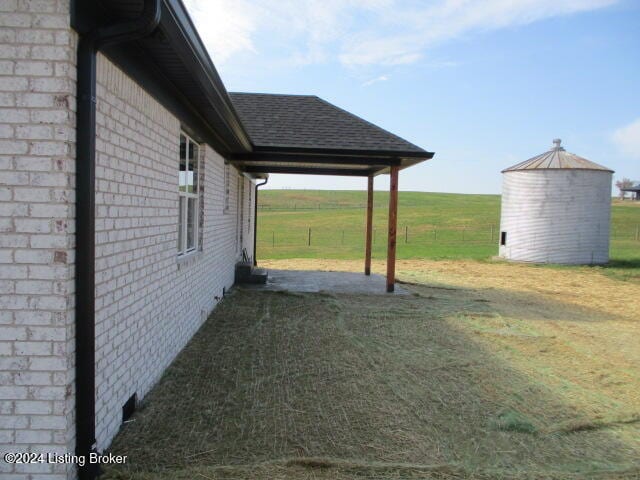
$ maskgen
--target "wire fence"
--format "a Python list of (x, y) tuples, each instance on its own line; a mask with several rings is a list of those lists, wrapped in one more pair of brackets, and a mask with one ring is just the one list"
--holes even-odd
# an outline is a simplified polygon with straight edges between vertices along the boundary
[[(366, 209), (367, 205), (366, 203), (333, 203), (323, 202), (311, 203), (307, 201), (301, 203), (281, 204), (265, 204), (261, 203), (258, 207), (259, 211), (277, 212), (284, 211), (301, 211), (332, 210)], [(374, 209), (382, 208), (386, 210), (388, 207), (388, 201), (380, 200), (374, 202)], [(402, 208), (413, 207), (420, 207), (424, 206), (424, 203), (416, 202), (402, 202)]]
[(366, 204), (353, 204), (325, 203), (310, 204), (308, 201), (300, 204), (294, 203), (287, 205), (281, 205), (259, 204), (258, 209), (262, 211), (299, 211), (322, 210), (351, 209), (361, 209), (366, 208)]
[(621, 226), (612, 227), (611, 231), (611, 240), (631, 240), (640, 241), (640, 224), (635, 225)]
[[(365, 229), (361, 227), (341, 228), (331, 228), (307, 226), (305, 227), (290, 227), (279, 229), (259, 229), (258, 238), (258, 245), (265, 247), (316, 247), (361, 246), (365, 244)], [(500, 233), (498, 225), (494, 224), (484, 225), (435, 226), (431, 225), (398, 225), (397, 234), (397, 244), (416, 245), (441, 244), (454, 246), (459, 245), (497, 245)], [(611, 241), (633, 241), (640, 242), (640, 224), (611, 228)], [(372, 245), (387, 244), (387, 228), (373, 228)]]

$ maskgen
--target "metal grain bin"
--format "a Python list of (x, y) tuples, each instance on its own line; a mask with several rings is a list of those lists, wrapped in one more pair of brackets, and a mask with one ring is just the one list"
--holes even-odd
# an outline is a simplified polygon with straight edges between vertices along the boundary
[(503, 183), (500, 242), (499, 253), (501, 257), (513, 261), (567, 264), (603, 264), (609, 261), (612, 170), (565, 151), (560, 139), (556, 139), (551, 150), (526, 161), (503, 170)]

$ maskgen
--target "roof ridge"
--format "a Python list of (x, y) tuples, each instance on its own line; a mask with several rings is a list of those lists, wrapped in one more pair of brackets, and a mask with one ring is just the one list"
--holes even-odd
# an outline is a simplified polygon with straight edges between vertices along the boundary
[(311, 97), (320, 98), (316, 95), (310, 94), (294, 94), (276, 93), (254, 92), (227, 92), (231, 95), (253, 95), (274, 96), (297, 97)]

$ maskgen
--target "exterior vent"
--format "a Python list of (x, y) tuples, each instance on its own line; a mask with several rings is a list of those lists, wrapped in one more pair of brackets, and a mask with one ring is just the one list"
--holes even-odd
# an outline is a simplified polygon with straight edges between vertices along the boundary
[(137, 403), (137, 393), (134, 393), (125, 403), (122, 408), (122, 422), (125, 423), (129, 420), (134, 413), (136, 409)]

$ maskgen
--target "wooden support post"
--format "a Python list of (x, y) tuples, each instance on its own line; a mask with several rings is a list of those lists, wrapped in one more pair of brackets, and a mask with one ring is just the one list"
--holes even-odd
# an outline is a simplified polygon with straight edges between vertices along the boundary
[(373, 188), (374, 180), (373, 176), (368, 177), (367, 201), (366, 224), (365, 253), (365, 275), (370, 275), (371, 271), (372, 242), (372, 235), (373, 231), (372, 227), (373, 215)]
[(396, 243), (397, 225), (398, 190), (398, 175), (399, 171), (397, 165), (390, 167), (390, 190), (389, 205), (388, 228), (387, 272), (387, 292), (393, 292), (395, 284)]

